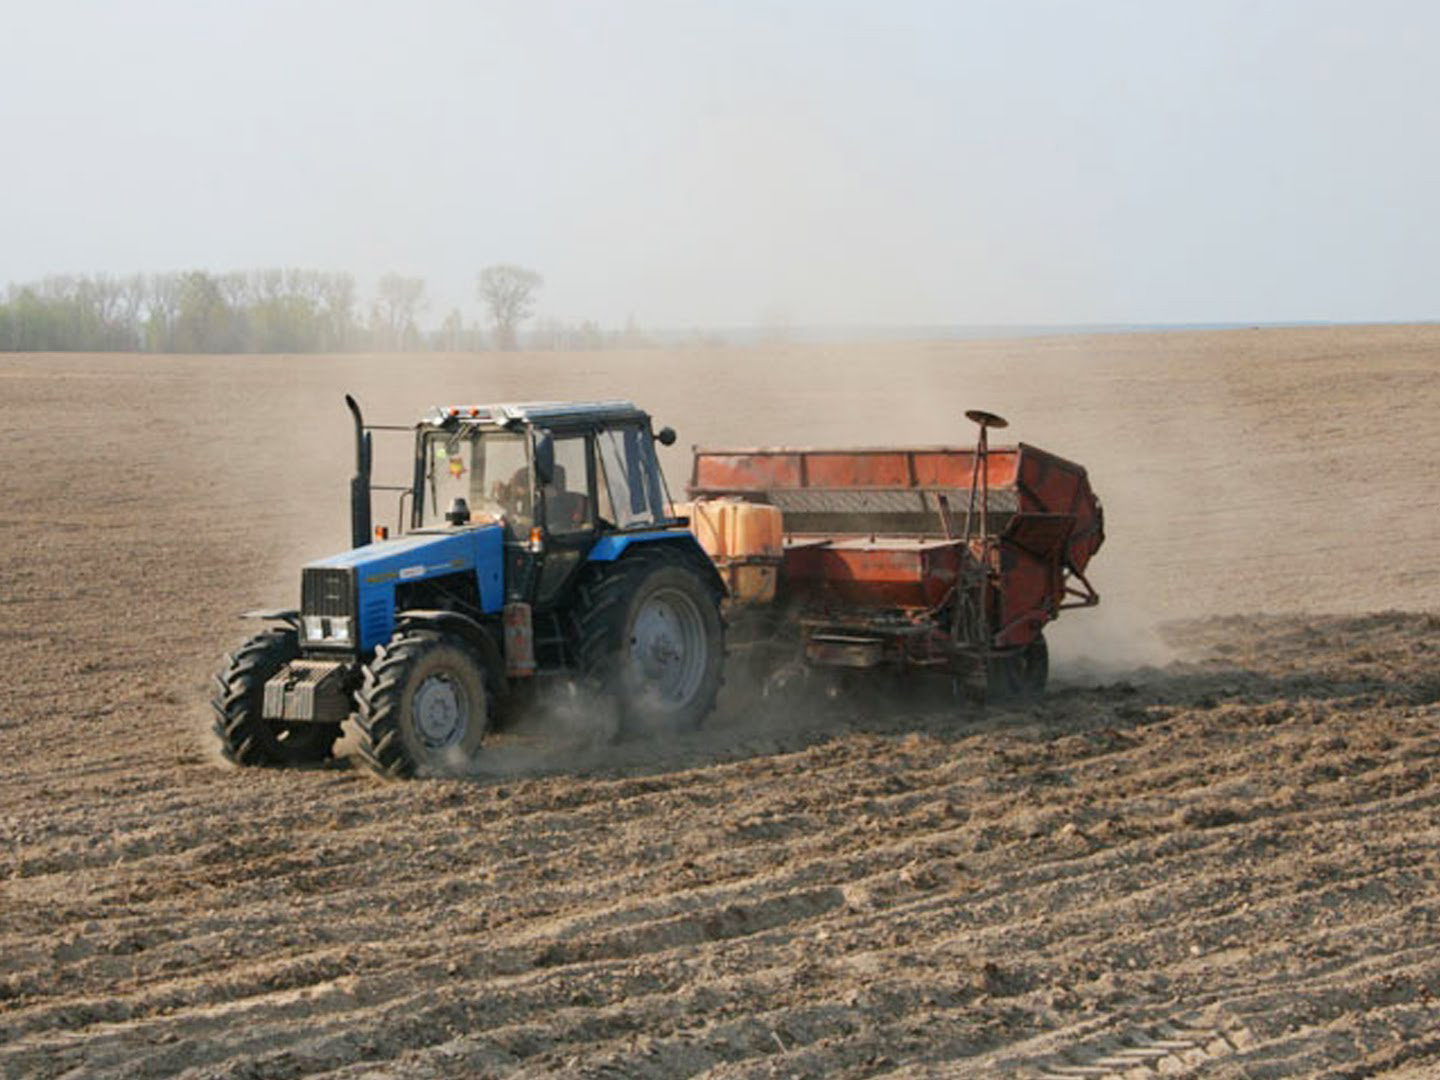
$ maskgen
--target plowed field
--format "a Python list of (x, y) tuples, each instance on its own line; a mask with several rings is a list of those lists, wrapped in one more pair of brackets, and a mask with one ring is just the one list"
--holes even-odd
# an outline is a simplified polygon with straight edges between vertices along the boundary
[[(409, 358), (0, 356), (0, 1075), (254, 1077), (642, 1076), (1419, 1077), (1440, 1075), (1440, 328), (1315, 329), (855, 347)], [(1065, 615), (1052, 634), (1053, 689), (1039, 704), (987, 711), (829, 700), (779, 718), (757, 718), (735, 684), (704, 731), (664, 743), (611, 742), (575, 717), (529, 718), (493, 740), (475, 778), (386, 784), (357, 769), (238, 771), (218, 763), (204, 740), (210, 670), (247, 632), (236, 611), (295, 603), (300, 562), (346, 546), (347, 389), (379, 420), (405, 423), (434, 402), (634, 396), (691, 444), (967, 442), (966, 406), (1004, 413), (1015, 436), (1086, 464), (1105, 505), (1110, 538), (1092, 566), (1103, 607)], [(399, 440), (376, 450), (402, 472), (408, 448)], [(678, 492), (687, 466), (680, 446), (665, 461)]]

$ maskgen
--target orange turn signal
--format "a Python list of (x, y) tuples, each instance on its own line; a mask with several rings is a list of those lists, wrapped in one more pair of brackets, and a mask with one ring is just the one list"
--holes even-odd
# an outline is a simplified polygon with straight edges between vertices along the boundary
[(543, 539), (543, 532), (542, 528), (538, 526), (533, 526), (530, 531), (529, 542), (529, 548), (532, 553), (542, 553), (544, 548)]
[(387, 540), (389, 535), (388, 526), (382, 525), (376, 525), (374, 529), (374, 536), (375, 540), (380, 541)]

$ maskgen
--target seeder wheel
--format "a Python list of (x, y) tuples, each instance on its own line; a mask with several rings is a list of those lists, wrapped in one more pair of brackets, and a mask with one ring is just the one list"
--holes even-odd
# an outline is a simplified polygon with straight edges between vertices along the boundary
[(990, 660), (987, 670), (987, 699), (992, 702), (1012, 701), (1033, 698), (1043, 693), (1048, 679), (1048, 648), (1042, 634), (1028, 644), (1015, 652)]

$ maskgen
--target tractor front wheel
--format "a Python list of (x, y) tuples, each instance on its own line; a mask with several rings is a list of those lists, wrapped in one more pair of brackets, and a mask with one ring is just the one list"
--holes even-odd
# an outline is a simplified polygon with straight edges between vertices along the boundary
[(373, 771), (388, 778), (465, 773), (469, 768), (490, 725), (490, 700), (481, 663), (466, 643), (452, 636), (431, 632), (401, 632), (387, 645), (378, 647), (370, 664), (365, 668), (363, 684), (357, 696), (358, 755)]
[(298, 636), (293, 629), (272, 629), (259, 633), (226, 658), (224, 667), (215, 676), (216, 689), (211, 703), (215, 716), (212, 731), (222, 756), (232, 763), (245, 766), (303, 764), (328, 760), (340, 733), (340, 725), (266, 720), (263, 715), (264, 685), (299, 656)]

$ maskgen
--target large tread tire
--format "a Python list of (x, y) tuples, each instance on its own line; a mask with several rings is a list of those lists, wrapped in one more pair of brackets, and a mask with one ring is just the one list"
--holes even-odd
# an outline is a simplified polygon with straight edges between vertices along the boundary
[(340, 733), (339, 724), (286, 723), (263, 718), (264, 687), (266, 682), (299, 656), (298, 636), (293, 629), (269, 629), (251, 638), (233, 653), (226, 655), (224, 667), (215, 675), (215, 693), (211, 702), (215, 717), (212, 730), (222, 757), (239, 766), (312, 764), (329, 759)]
[(1048, 679), (1048, 647), (1043, 636), (1038, 634), (1031, 642), (1015, 653), (992, 660), (987, 670), (987, 701), (997, 703), (1029, 700), (1043, 695)]
[(491, 722), (491, 697), (482, 661), (462, 639), (433, 631), (401, 631), (386, 645), (377, 647), (357, 696), (357, 755), (373, 772), (392, 780), (421, 775), (460, 775), (470, 770)]
[[(650, 735), (695, 729), (713, 709), (724, 675), (724, 626), (720, 611), (721, 594), (702, 564), (687, 552), (652, 544), (613, 563), (594, 565), (579, 586), (573, 611), (577, 657), (583, 679), (618, 707), (621, 733)], [(641, 650), (648, 643), (649, 655)]]

